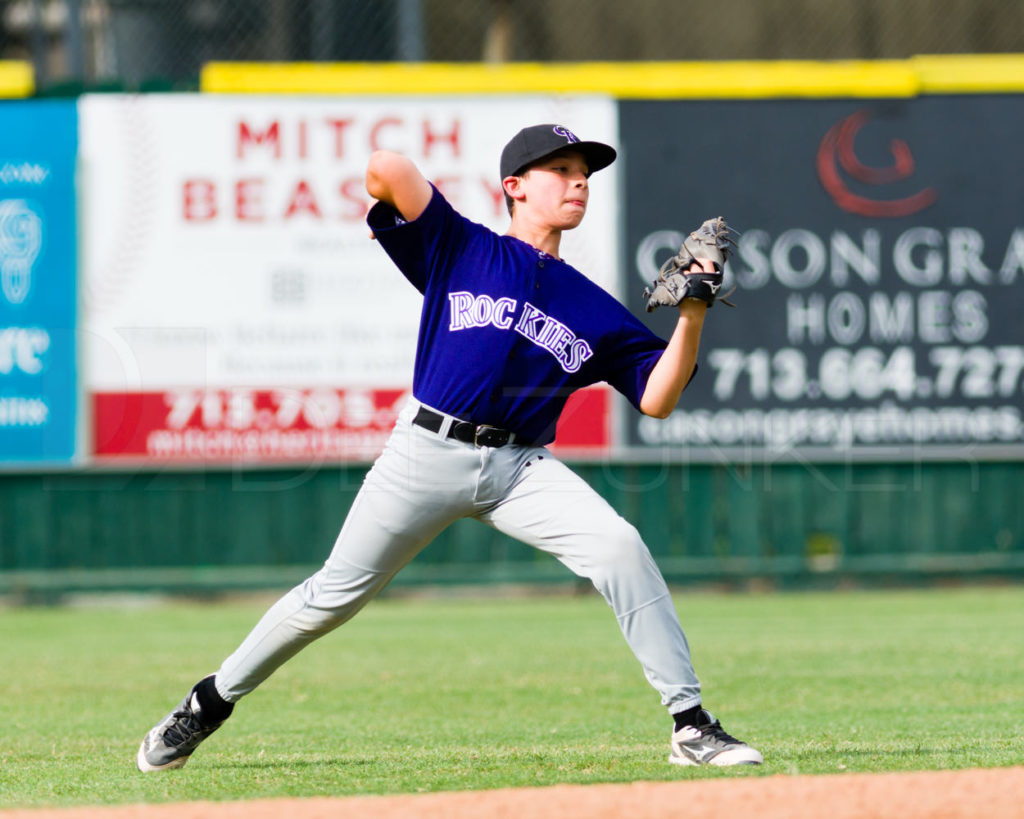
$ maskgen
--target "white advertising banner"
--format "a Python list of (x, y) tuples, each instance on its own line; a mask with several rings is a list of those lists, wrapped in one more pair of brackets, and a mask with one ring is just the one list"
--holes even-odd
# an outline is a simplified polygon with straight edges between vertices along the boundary
[[(408, 154), (462, 214), (502, 232), (508, 222), (497, 169), (501, 148), (520, 127), (541, 122), (561, 122), (585, 138), (618, 143), (617, 107), (607, 98), (492, 97), (282, 98), (165, 95), (121, 96), (84, 96), (80, 102), (80, 205), (82, 229), (83, 381), (92, 399), (94, 455), (119, 458), (250, 459), (362, 458), (379, 449), (410, 382), (421, 298), (369, 236), (364, 217), (371, 203), (363, 185), (364, 168), (373, 149), (390, 149)], [(608, 290), (616, 290), (619, 187), (615, 171), (593, 177), (591, 205), (583, 225), (563, 239), (564, 257)]]

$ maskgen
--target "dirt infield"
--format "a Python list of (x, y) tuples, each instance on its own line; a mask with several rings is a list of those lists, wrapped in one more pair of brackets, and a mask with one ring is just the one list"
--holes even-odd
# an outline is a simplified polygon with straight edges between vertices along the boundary
[(465, 819), (483, 817), (490, 819), (564, 819), (568, 817), (645, 819), (675, 815), (756, 817), (763, 819), (883, 819), (894, 816), (903, 819), (1018, 819), (1024, 815), (1024, 767), (997, 769), (869, 775), (796, 776), (585, 786), (567, 785), (530, 789), (516, 789), (374, 797), (320, 798), (219, 803), (205, 802), (114, 807), (0, 811), (0, 819), (275, 819), (284, 815), (291, 819), (408, 819)]

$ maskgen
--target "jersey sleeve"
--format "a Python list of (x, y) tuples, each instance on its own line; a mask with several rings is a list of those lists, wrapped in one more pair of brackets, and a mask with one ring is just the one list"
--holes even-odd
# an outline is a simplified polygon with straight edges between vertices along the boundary
[(376, 202), (367, 215), (367, 222), (378, 242), (403, 274), (421, 293), (425, 292), (428, 282), (450, 268), (452, 260), (463, 247), (469, 222), (455, 211), (434, 185), (431, 199), (423, 213), (413, 221), (405, 221), (396, 209), (383, 202)]
[(613, 336), (605, 366), (605, 381), (628, 399), (633, 406), (638, 409), (652, 370), (660, 359), (668, 343), (656, 335), (623, 307), (624, 319), (620, 331)]

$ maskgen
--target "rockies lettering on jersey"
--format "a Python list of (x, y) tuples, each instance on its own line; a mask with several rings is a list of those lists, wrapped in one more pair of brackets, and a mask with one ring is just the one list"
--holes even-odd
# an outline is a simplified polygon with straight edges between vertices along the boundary
[(495, 300), (487, 295), (474, 296), (472, 293), (461, 291), (448, 294), (451, 316), (449, 330), (456, 331), (473, 327), (478, 328), (492, 325), (500, 329), (511, 329), (512, 319), (508, 314), (516, 310), (516, 300), (509, 298), (502, 298)]
[[(566, 373), (575, 373), (594, 353), (586, 340), (578, 338), (572, 330), (526, 301), (514, 327), (515, 331), (552, 354)], [(453, 332), (471, 328), (481, 328), (489, 325), (507, 331), (513, 327), (513, 316), (517, 308), (516, 300), (506, 297), (495, 299), (485, 294), (476, 296), (464, 290), (448, 294), (450, 313), (449, 331)]]

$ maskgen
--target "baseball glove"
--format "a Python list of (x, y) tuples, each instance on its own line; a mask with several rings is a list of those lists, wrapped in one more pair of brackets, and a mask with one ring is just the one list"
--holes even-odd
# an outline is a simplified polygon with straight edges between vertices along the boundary
[[(729, 306), (735, 306), (725, 298), (733, 291), (719, 295), (723, 280), (723, 268), (730, 252), (731, 235), (724, 218), (720, 216), (706, 221), (683, 241), (678, 253), (662, 265), (658, 276), (643, 293), (648, 313), (660, 306), (676, 306), (685, 298), (693, 298), (705, 301), (710, 308), (717, 300)], [(705, 258), (713, 263), (715, 272), (688, 272), (692, 263)]]

